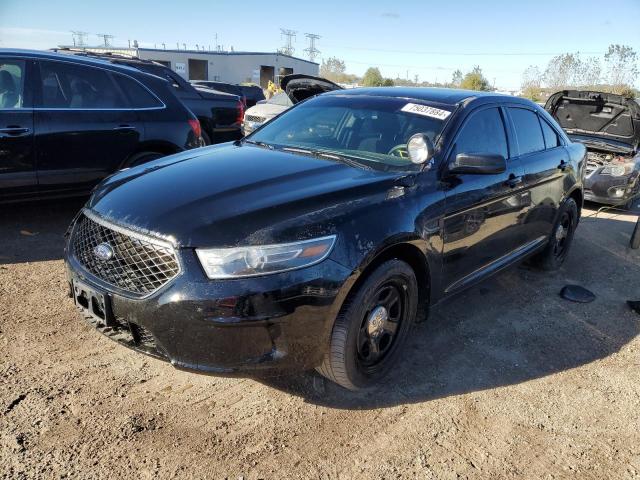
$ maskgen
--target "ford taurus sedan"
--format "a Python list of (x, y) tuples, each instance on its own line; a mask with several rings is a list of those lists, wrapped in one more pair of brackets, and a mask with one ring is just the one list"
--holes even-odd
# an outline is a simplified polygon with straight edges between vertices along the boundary
[(527, 100), (477, 92), (440, 89), (378, 88), (331, 92), (307, 99), (241, 141), (182, 153), (117, 173), (102, 183), (70, 226), (66, 251), (69, 284), (75, 304), (97, 329), (129, 347), (171, 362), (176, 368), (221, 375), (313, 369), (352, 391), (371, 385), (390, 370), (402, 352), (413, 323), (426, 319), (429, 307), (526, 258), (546, 270), (559, 268), (568, 254), (581, 211), (586, 153), (584, 145), (572, 142), (547, 112)]

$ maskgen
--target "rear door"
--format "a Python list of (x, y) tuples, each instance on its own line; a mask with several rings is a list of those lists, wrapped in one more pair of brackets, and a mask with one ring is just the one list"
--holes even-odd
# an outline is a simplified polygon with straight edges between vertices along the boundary
[(44, 60), (39, 62), (39, 87), (34, 119), (36, 135), (35, 142), (38, 154), (36, 159), (39, 189), (45, 195), (57, 194), (66, 195), (86, 192), (102, 179), (120, 167), (127, 158), (135, 152), (141, 137), (143, 128), (135, 110), (130, 107), (122, 90), (115, 81), (113, 73), (106, 69), (69, 62)]
[(487, 274), (495, 271), (511, 261), (526, 245), (526, 239), (523, 233), (522, 214), (530, 203), (529, 194), (522, 181), (523, 169), (519, 159), (510, 155), (512, 149), (508, 141), (505, 125), (505, 113), (503, 108), (493, 105), (474, 110), (465, 120), (454, 139), (446, 158), (449, 163), (460, 153), (499, 154), (508, 160), (505, 173), (485, 175), (460, 174), (444, 182), (446, 199), (446, 214), (444, 220), (443, 277), (445, 294), (452, 293), (474, 283)]
[(525, 183), (531, 194), (531, 204), (526, 213), (525, 227), (527, 236), (531, 239), (548, 236), (551, 232), (559, 204), (564, 194), (564, 188), (563, 181), (565, 169), (569, 168), (568, 155), (555, 129), (534, 110), (524, 107), (509, 107), (507, 110), (513, 135), (516, 142), (517, 156), (523, 166)]
[(31, 79), (34, 64), (32, 60), (21, 58), (0, 58), (0, 201), (18, 199), (34, 195), (37, 190), (33, 136), (33, 120)]

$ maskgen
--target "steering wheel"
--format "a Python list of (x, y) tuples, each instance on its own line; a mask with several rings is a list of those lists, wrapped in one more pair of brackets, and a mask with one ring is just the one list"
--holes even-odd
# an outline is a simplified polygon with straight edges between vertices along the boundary
[(403, 144), (399, 144), (390, 149), (387, 154), (388, 155), (404, 158), (408, 158), (409, 157), (408, 153), (407, 146), (404, 142)]

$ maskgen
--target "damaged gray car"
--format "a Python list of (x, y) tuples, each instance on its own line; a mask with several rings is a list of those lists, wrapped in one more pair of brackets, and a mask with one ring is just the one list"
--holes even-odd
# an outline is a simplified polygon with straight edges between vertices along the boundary
[(619, 95), (593, 91), (565, 90), (553, 94), (546, 103), (545, 108), (557, 121), (573, 141), (581, 142), (587, 147), (588, 159), (584, 182), (584, 199), (603, 204), (621, 206), (631, 210), (638, 199), (640, 188), (640, 154), (639, 150), (640, 138), (640, 106), (636, 100)]

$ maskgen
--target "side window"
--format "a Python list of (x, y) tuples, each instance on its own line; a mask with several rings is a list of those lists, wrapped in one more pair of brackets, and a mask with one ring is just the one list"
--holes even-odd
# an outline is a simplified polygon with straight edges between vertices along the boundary
[(115, 74), (114, 76), (127, 97), (132, 108), (154, 108), (163, 107), (163, 103), (148, 90), (137, 81), (124, 75)]
[(541, 124), (545, 142), (547, 149), (553, 148), (559, 146), (560, 142), (558, 136), (556, 132), (547, 122), (547, 121), (542, 118), (539, 119)]
[(545, 144), (539, 120), (537, 114), (529, 110), (521, 108), (508, 108), (514, 124), (515, 134), (518, 142), (519, 150), (521, 155), (544, 150)]
[(24, 61), (20, 60), (0, 59), (0, 109), (18, 109), (23, 108), (25, 63)]
[(508, 158), (508, 152), (507, 141), (504, 124), (500, 110), (497, 108), (489, 108), (473, 114), (463, 127), (457, 138), (452, 154), (452, 159), (459, 153), (497, 154), (502, 155), (505, 159)]
[(124, 99), (116, 87), (109, 73), (101, 69), (60, 62), (43, 61), (40, 65), (42, 86), (42, 108), (97, 109), (122, 108), (126, 107)]

